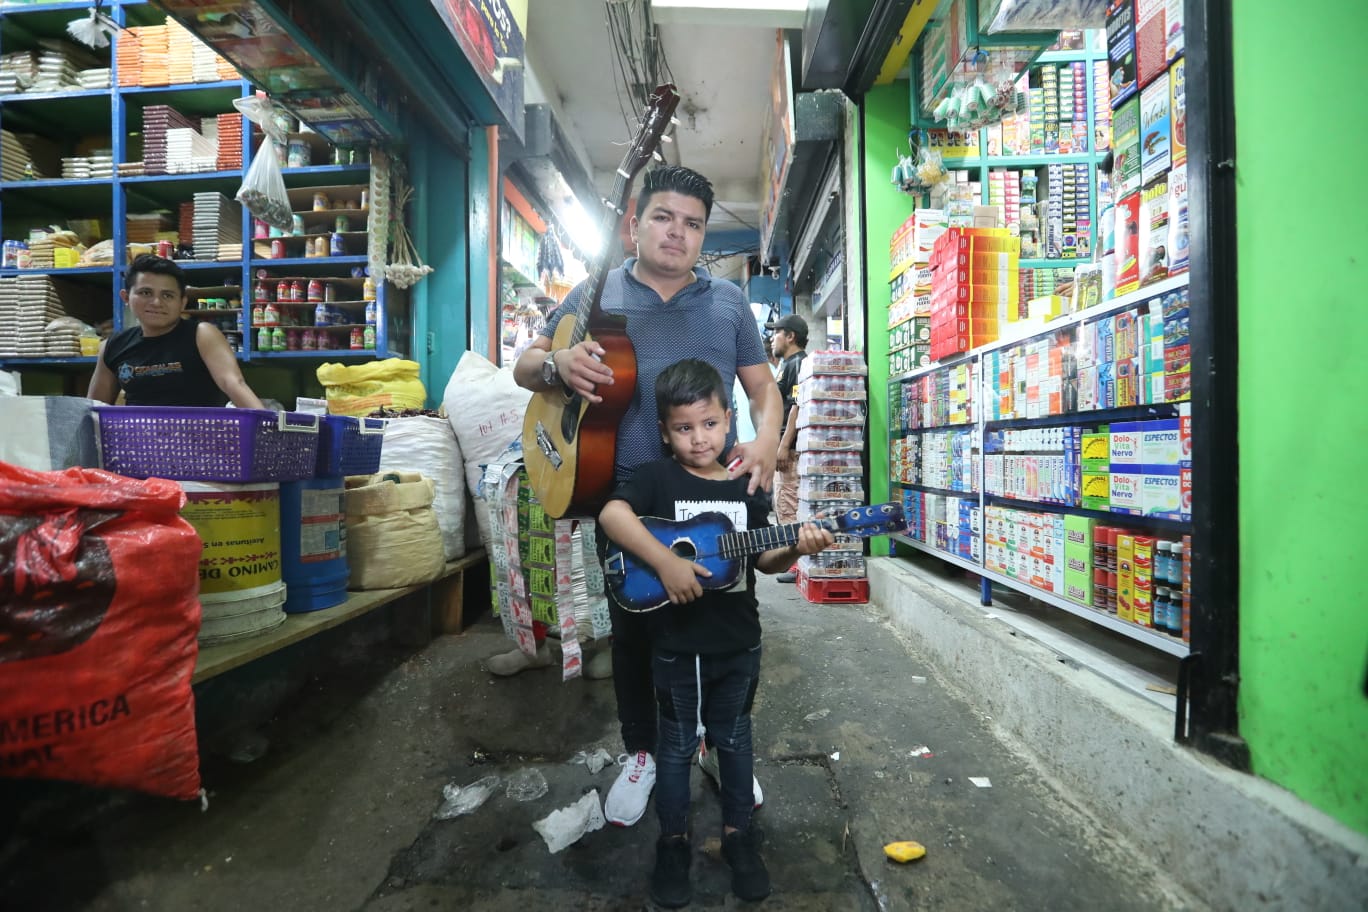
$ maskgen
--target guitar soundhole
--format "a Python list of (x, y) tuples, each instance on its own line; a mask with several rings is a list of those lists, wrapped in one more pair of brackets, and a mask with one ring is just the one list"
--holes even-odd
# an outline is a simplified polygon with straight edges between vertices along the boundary
[(697, 553), (697, 549), (693, 542), (686, 540), (678, 540), (671, 545), (671, 551), (679, 557), (692, 561), (696, 559)]

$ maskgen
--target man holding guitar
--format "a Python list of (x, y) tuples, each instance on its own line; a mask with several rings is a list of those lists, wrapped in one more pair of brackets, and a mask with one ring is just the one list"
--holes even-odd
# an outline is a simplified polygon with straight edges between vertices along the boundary
[[(713, 201), (713, 189), (708, 179), (686, 167), (659, 167), (646, 173), (629, 228), (638, 254), (607, 274), (601, 301), (602, 310), (626, 318), (626, 334), (636, 352), (635, 390), (617, 429), (612, 476), (619, 483), (630, 479), (638, 466), (664, 456), (653, 395), (657, 375), (682, 358), (696, 357), (716, 367), (728, 390), (738, 378), (749, 399), (757, 439), (738, 444), (733, 423), (726, 440), (725, 459), (733, 477), (749, 475), (748, 494), (771, 489), (779, 441), (782, 401), (765, 355), (755, 319), (739, 286), (712, 278), (697, 265)], [(643, 815), (655, 779), (656, 705), (651, 673), (651, 648), (645, 619), (613, 607), (612, 671), (624, 744), (630, 758), (605, 801), (605, 816), (616, 825), (632, 825)], [(602, 389), (615, 383), (614, 371), (601, 361), (607, 351), (591, 337), (567, 348), (552, 351), (558, 323), (576, 310), (584, 287), (575, 288), (513, 368), (517, 384), (534, 392), (563, 389), (593, 404), (603, 401)]]

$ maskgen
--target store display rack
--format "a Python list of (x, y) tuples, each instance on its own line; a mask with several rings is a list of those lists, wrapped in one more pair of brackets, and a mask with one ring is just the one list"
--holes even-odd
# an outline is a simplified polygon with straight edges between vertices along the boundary
[[(109, 88), (0, 94), (0, 126), (10, 133), (34, 134), (56, 143), (64, 156), (88, 147), (91, 136), (112, 150), (113, 173), (110, 177), (0, 181), (0, 234), (11, 241), (26, 238), (29, 228), (81, 219), (98, 220), (102, 238), (113, 241), (114, 261), (109, 265), (44, 269), (2, 268), (0, 277), (42, 275), (94, 285), (107, 294), (108, 308), (82, 317), (95, 322), (109, 318), (116, 333), (133, 318), (118, 296), (127, 269), (128, 213), (175, 208), (200, 193), (216, 192), (231, 200), (247, 172), (261, 137), (243, 120), (240, 167), (186, 173), (120, 174), (119, 165), (136, 159), (144, 109), (152, 105), (168, 105), (191, 118), (234, 114), (233, 100), (253, 94), (253, 84), (239, 79), (152, 85), (120, 85), (120, 41), (134, 40), (124, 31), (112, 35), (110, 48), (89, 51), (110, 69)], [(253, 237), (253, 217), (243, 208), (241, 218), (241, 253), (231, 260), (176, 260), (189, 275), (192, 298), (208, 297), (208, 289), (219, 289), (242, 302), (242, 289), (250, 289), (259, 271), (275, 279), (283, 268), (308, 277), (329, 276), (338, 281), (352, 280), (352, 268), (367, 266), (365, 211), (316, 212), (299, 202), (319, 188), (364, 187), (369, 179), (369, 164), (346, 162), (281, 168), (295, 208), (307, 217), (363, 219), (342, 236), (347, 256), (271, 258)], [(391, 356), (387, 314), (387, 282), (377, 282), (374, 350), (259, 351), (250, 324), (250, 303), (234, 308), (190, 309), (193, 317), (215, 319), (240, 342), (238, 356), (243, 362), (271, 358), (382, 358)], [(65, 25), (87, 11), (88, 3), (0, 4), (0, 53), (39, 49), (43, 39), (68, 40)], [(154, 26), (169, 20), (161, 9), (140, 0), (111, 0), (103, 9), (122, 26)], [(95, 361), (91, 356), (21, 357), (0, 354), (0, 368), (85, 368)], [(317, 133), (290, 134), (310, 146), (313, 162), (325, 158), (329, 146)]]
[[(993, 418), (994, 410), (1003, 407), (993, 370), (999, 354), (1079, 336), (1085, 326), (1098, 327), (1120, 315), (1141, 313), (1153, 301), (1173, 300), (1186, 292), (1187, 275), (1179, 275), (1018, 334), (1017, 338), (999, 340), (940, 363), (889, 377), (890, 488), (896, 497), (901, 491), (909, 516), (909, 534), (889, 537), (899, 546), (921, 551), (981, 577), (983, 605), (991, 604), (991, 584), (1006, 586), (1161, 651), (1181, 657), (1189, 653), (1184, 638), (1122, 619), (1119, 615), (1070, 600), (1060, 591), (1052, 591), (1014, 578), (985, 565), (986, 525), (991, 510), (1001, 508), (1042, 516), (1079, 517), (1096, 521), (1095, 527), (1115, 527), (1167, 541), (1179, 541), (1192, 532), (1191, 520), (1174, 514), (1142, 515), (1011, 496), (993, 490), (986, 475), (987, 437), (995, 432), (1081, 428), (1132, 422), (1163, 422), (1165, 427), (1181, 423), (1188, 406), (1182, 393), (1162, 401), (1083, 409), (1079, 401), (1060, 396), (1055, 413), (1015, 417), (1019, 404), (1014, 390), (1007, 395), (1013, 417)], [(971, 475), (969, 492), (925, 483), (920, 439), (946, 432), (970, 432), (968, 450), (959, 454)], [(958, 390), (958, 400), (926, 405), (937, 412), (935, 424), (923, 425), (920, 414), (907, 415), (904, 386), (933, 382), (938, 392), (946, 385)], [(970, 396), (964, 397), (964, 374), (969, 373)], [(1085, 461), (1075, 468), (1080, 475), (1088, 470)], [(1192, 483), (1189, 469), (1184, 484)], [(959, 384), (947, 379), (953, 372)]]

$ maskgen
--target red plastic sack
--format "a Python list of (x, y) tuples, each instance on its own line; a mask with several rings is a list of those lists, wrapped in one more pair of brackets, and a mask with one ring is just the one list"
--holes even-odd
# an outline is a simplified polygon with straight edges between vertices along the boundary
[(70, 780), (98, 786), (129, 788), (180, 799), (196, 798), (200, 789), (192, 688), (199, 625), (198, 566), (201, 544), (195, 529), (178, 514), (185, 498), (178, 484), (160, 479), (135, 480), (91, 468), (38, 473), (0, 461), (0, 776)]

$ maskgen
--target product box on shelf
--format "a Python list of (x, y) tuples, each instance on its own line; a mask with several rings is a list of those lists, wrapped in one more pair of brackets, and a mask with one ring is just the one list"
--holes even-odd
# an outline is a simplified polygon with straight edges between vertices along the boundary
[(1132, 0), (1109, 0), (1107, 5), (1106, 28), (1108, 50), (1109, 76), (1111, 103), (1114, 108), (1135, 94), (1137, 88), (1136, 73), (1134, 16)]
[(1064, 579), (1064, 597), (1084, 607), (1092, 607), (1092, 587), (1094, 571), (1094, 551), (1093, 532), (1095, 523), (1091, 518), (1075, 516), (1065, 516)]
[(1133, 98), (1115, 110), (1113, 117), (1113, 188), (1118, 197), (1137, 192), (1142, 184), (1143, 134), (1141, 130), (1141, 99)]
[(1116, 614), (1120, 620), (1134, 621), (1134, 535), (1120, 530), (1116, 536), (1117, 596)]
[(1185, 163), (1187, 159), (1186, 142), (1185, 61), (1180, 59), (1173, 62), (1168, 75), (1170, 87), (1171, 149), (1172, 164), (1175, 168)]
[(1148, 184), (1156, 177), (1169, 169), (1171, 165), (1171, 100), (1169, 75), (1164, 73), (1142, 91), (1140, 99), (1141, 184)]

